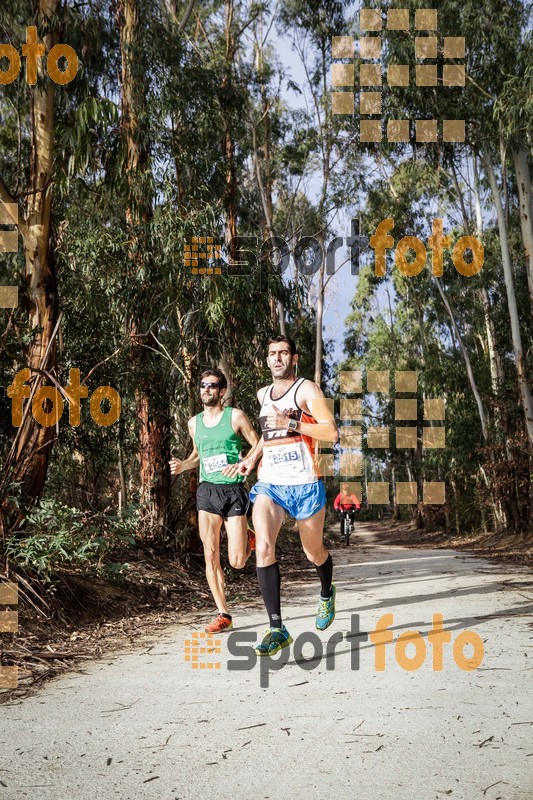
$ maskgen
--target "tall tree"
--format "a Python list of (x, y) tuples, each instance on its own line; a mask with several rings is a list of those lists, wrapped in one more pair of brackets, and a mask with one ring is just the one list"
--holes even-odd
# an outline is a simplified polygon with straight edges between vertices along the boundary
[[(332, 159), (335, 145), (339, 144), (336, 140), (331, 111), (329, 85), (328, 81), (331, 56), (332, 36), (343, 34), (345, 26), (344, 10), (350, 5), (343, 0), (285, 0), (280, 16), (282, 24), (288, 25), (293, 32), (293, 44), (299, 55), (305, 70), (310, 95), (312, 99), (316, 128), (319, 133), (320, 153), (321, 188), (317, 205), (321, 228), (315, 233), (323, 253), (329, 225), (327, 204), (332, 174)], [(323, 338), (323, 323), (325, 292), (325, 258), (322, 256), (317, 275), (317, 285), (314, 381), (320, 386), (322, 382)], [(313, 54), (313, 62), (309, 65), (308, 47), (310, 43)]]
[(122, 130), (127, 150), (125, 167), (127, 182), (126, 221), (130, 230), (129, 252), (131, 280), (139, 287), (139, 295), (129, 321), (129, 331), (134, 372), (137, 413), (139, 428), (140, 498), (144, 513), (143, 533), (148, 538), (159, 537), (169, 531), (170, 513), (170, 414), (167, 394), (160, 378), (160, 365), (151, 351), (156, 348), (157, 329), (151, 314), (151, 291), (153, 287), (153, 258), (150, 227), (153, 216), (152, 199), (153, 193), (150, 166), (150, 148), (147, 106), (146, 65), (143, 56), (140, 20), (140, 0), (119, 0), (117, 8), (117, 20), (120, 33)]
[(507, 225), (502, 201), (490, 152), (488, 147), (483, 155), (486, 173), (489, 181), (497, 215), (502, 261), (509, 314), (511, 323), (511, 330), (517, 378), (520, 397), (524, 414), (526, 430), (528, 435), (531, 450), (533, 451), (533, 398), (527, 376), (527, 371), (518, 311), (508, 237)]
[[(44, 373), (53, 373), (56, 367), (56, 342), (52, 338), (58, 315), (58, 303), (52, 237), (54, 118), (56, 84), (47, 76), (43, 66), (43, 58), (38, 58), (38, 78), (26, 87), (29, 96), (28, 115), (29, 146), (27, 170), (28, 181), (25, 191), (14, 195), (0, 178), (0, 200), (4, 203), (12, 203), (19, 206), (18, 230), (23, 242), (25, 267), (23, 303), (28, 312), (31, 332), (30, 341), (24, 348), (23, 364), (32, 370), (30, 381), (33, 390), (43, 382)], [(38, 498), (43, 490), (55, 434), (54, 428), (41, 426), (27, 407), (17, 437), (14, 455), (12, 479), (21, 483), (25, 494), (32, 499)], [(33, 22), (40, 33), (46, 52), (58, 42), (58, 0), (37, 0)], [(22, 27), (17, 25), (15, 39), (21, 40)], [(21, 137), (23, 123), (19, 120)], [(17, 183), (23, 179), (19, 173)]]

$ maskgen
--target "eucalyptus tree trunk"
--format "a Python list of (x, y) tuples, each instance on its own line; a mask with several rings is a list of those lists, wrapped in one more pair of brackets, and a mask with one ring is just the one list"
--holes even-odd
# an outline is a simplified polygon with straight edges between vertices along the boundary
[[(266, 125), (264, 147), (266, 170), (266, 184), (263, 182), (258, 154), (256, 128), (252, 126), (253, 151), (253, 156), (256, 176), (261, 198), (265, 222), (265, 232), (267, 237), (272, 240), (274, 233), (272, 222), (273, 209), (271, 180), (270, 177), (270, 150), (268, 142), (268, 126), (266, 120), (263, 121)], [(270, 302), (271, 318), (274, 329), (279, 325), (279, 330), (281, 335), (286, 336), (286, 332), (285, 311), (282, 303), (271, 295)], [(268, 106), (264, 111), (264, 115), (268, 116)]]
[(529, 290), (531, 303), (531, 310), (533, 314), (533, 221), (532, 216), (533, 212), (532, 199), (531, 184), (528, 161), (528, 154), (525, 148), (514, 149), (512, 154), (514, 163), (518, 190), (520, 222)]
[[(180, 406), (175, 415), (178, 428), (186, 432), (188, 419), (201, 410), (198, 391), (198, 376), (199, 372), (198, 353), (198, 341), (195, 335), (193, 319), (194, 315), (193, 311), (183, 314), (177, 306), (176, 311), (177, 323), (181, 345), (180, 349), (181, 359), (181, 371), (186, 397), (186, 402)], [(187, 481), (188, 488), (187, 517), (189, 532), (189, 540), (185, 542), (186, 546), (193, 543), (193, 531), (197, 531), (198, 521), (195, 500), (198, 484), (198, 475), (197, 470), (189, 470)], [(188, 456), (192, 451), (192, 447), (188, 441)]]
[[(482, 286), (479, 291), (479, 298), (483, 310), (487, 341), (487, 349), (489, 356), (489, 364), (491, 379), (491, 385), (495, 400), (498, 396), (499, 390), (503, 382), (503, 371), (496, 345), (495, 329), (490, 311), (490, 302), (487, 290)], [(476, 236), (481, 240), (483, 233), (483, 224), (481, 200), (479, 189), (479, 174), (476, 156), (473, 157), (473, 173), (474, 177), (473, 184), (474, 203), (476, 223)], [(457, 177), (456, 171), (452, 161), (452, 175), (459, 200), (465, 228), (467, 235), (471, 234), (470, 226), (462, 192)], [(497, 407), (497, 416), (499, 422), (499, 411)]]
[[(171, 113), (170, 118), (170, 122), (172, 133), (174, 157), (174, 163), (176, 174), (177, 202), (180, 215), (186, 216), (187, 200), (182, 171), (178, 156), (179, 138), (183, 130), (183, 123), (178, 114)], [(176, 0), (159, 0), (160, 7), (170, 26), (173, 31), (179, 34), (183, 33), (194, 9), (196, 0), (189, 0), (182, 9), (178, 8), (181, 4)], [(178, 142), (177, 146), (174, 142)]]
[(396, 521), (400, 520), (401, 515), (400, 511), (400, 507), (396, 499), (396, 483), (397, 485), (396, 476), (396, 467), (392, 464), (391, 471), (392, 494), (393, 498), (393, 519)]
[[(129, 326), (133, 371), (135, 378), (136, 409), (139, 426), (140, 497), (143, 514), (142, 535), (148, 539), (157, 539), (168, 530), (170, 518), (170, 417), (165, 388), (154, 380), (158, 365), (147, 347), (158, 347), (149, 329), (150, 297), (139, 303), (136, 309), (130, 313)], [(152, 198), (147, 186), (141, 184), (149, 170), (149, 152), (143, 118), (146, 114), (146, 91), (140, 58), (142, 44), (139, 39), (139, 0), (118, 0), (117, 19), (120, 34), (122, 130), (127, 147), (126, 170), (128, 189), (126, 220), (130, 228), (129, 249), (129, 260), (133, 270), (132, 279), (147, 272), (145, 259), (147, 230), (152, 218)]]
[[(272, 173), (271, 164), (270, 131), (270, 104), (265, 84), (261, 80), (261, 88), (263, 120), (263, 156), (265, 167), (265, 184), (264, 193), (266, 202), (265, 215), (265, 219), (268, 236), (272, 238), (274, 234), (273, 227)], [(271, 296), (271, 314), (275, 328), (278, 324), (280, 335), (287, 336), (285, 316), (285, 310), (281, 301)], [(260, 56), (261, 62), (261, 71), (263, 68), (263, 50), (261, 46)], [(259, 169), (259, 178), (261, 177)]]
[(122, 420), (120, 420), (118, 429), (117, 440), (118, 469), (121, 501), (119, 504), (119, 511), (122, 511), (122, 505), (126, 509), (128, 505), (127, 489), (125, 477), (124, 459), (123, 440), (123, 429)]
[[(320, 126), (320, 117), (317, 122), (322, 129), (322, 188), (319, 209), (319, 217), (322, 223), (325, 209), (331, 169), (331, 153), (332, 149), (331, 128), (331, 121), (329, 107), (329, 102), (325, 102), (324, 126)], [(324, 277), (325, 273), (325, 258), (323, 256), (318, 274), (317, 305), (314, 382), (319, 386), (321, 385), (321, 373), (323, 350), (323, 322), (325, 287)], [(326, 98), (328, 94), (328, 89), (326, 73), (326, 49), (323, 45), (321, 53), (322, 98)], [(324, 230), (318, 238), (324, 253)], [(320, 115), (318, 106), (316, 113)]]
[[(483, 309), (487, 341), (487, 346), (491, 379), (491, 386), (495, 399), (498, 398), (504, 378), (502, 363), (496, 345), (496, 336), (487, 289), (483, 286), (480, 290), (480, 298)], [(476, 222), (476, 235), (481, 241), (483, 234), (483, 222), (481, 200), (479, 189), (479, 174), (477, 162), (475, 155), (473, 161), (474, 180), (473, 185)], [(499, 407), (497, 404), (497, 422), (501, 422), (501, 416)]]
[(196, 0), (189, 0), (183, 9), (181, 19), (179, 17), (178, 3), (177, 0), (160, 0), (160, 5), (172, 23), (177, 26), (178, 31), (183, 31), (186, 26), (194, 7)]
[(235, 147), (232, 118), (234, 112), (232, 99), (233, 83), (233, 71), (236, 52), (236, 43), (234, 33), (234, 0), (224, 0), (225, 40), (225, 59), (224, 74), (220, 87), (223, 122), (224, 126), (223, 149), (225, 161), (225, 185), (224, 204), (226, 221), (225, 228), (225, 241), (229, 257), (232, 262), (236, 258), (235, 245), (237, 234), (237, 186), (235, 160)]
[(525, 424), (531, 450), (533, 451), (533, 400), (527, 379), (525, 359), (522, 344), (520, 325), (517, 307), (505, 216), (500, 194), (490, 153), (487, 149), (483, 155), (485, 167), (494, 200), (496, 210), (504, 275), (511, 326), (511, 331), (519, 392), (525, 419)]
[(449, 316), (462, 353), (465, 364), (468, 380), (474, 396), (478, 410), (484, 442), (488, 443), (488, 433), (486, 420), (486, 416), (481, 397), (475, 379), (468, 352), (465, 346), (456, 321), (453, 312), (451, 305), (442, 288), (439, 279), (435, 277), (437, 287)]
[(219, 359), (218, 368), (223, 371), (227, 379), (227, 388), (224, 397), (224, 405), (228, 406), (232, 406), (232, 402), (234, 390), (234, 386), (232, 376), (232, 370), (228, 356), (226, 352), (223, 352)]
[[(496, 344), (496, 335), (489, 295), (485, 286), (480, 286), (479, 296), (483, 311), (485, 325), (492, 393), (494, 398), (494, 419), (497, 427), (503, 436), (506, 456), (510, 469), (514, 470), (508, 439), (508, 420), (506, 411), (501, 401), (501, 391), (504, 384), (504, 376), (502, 362)], [(499, 486), (493, 486), (491, 501), (494, 517), (497, 525), (507, 525), (515, 512), (509, 506), (506, 500), (502, 503), (502, 493)], [(473, 161), (473, 189), (476, 224), (476, 235), (481, 242), (483, 235), (483, 221), (481, 199), (479, 188), (479, 172), (477, 158), (474, 154)], [(496, 456), (491, 449), (490, 454), (490, 462), (494, 469)], [(482, 518), (485, 509), (481, 505)]]
[[(314, 381), (319, 387), (321, 384), (321, 373), (323, 350), (323, 325), (324, 303), (325, 286), (324, 285), (325, 263), (325, 258), (322, 259), (318, 275), (317, 303), (316, 326), (315, 359)], [(320, 243), (323, 247), (323, 238), (321, 235)]]
[[(25, 265), (25, 292), (30, 324), (33, 332), (31, 344), (26, 348), (24, 365), (32, 370), (31, 380), (32, 388), (43, 380), (34, 370), (39, 369), (53, 372), (56, 365), (56, 347), (53, 333), (58, 317), (58, 302), (51, 232), (53, 184), (54, 111), (55, 85), (43, 69), (43, 59), (38, 59), (38, 84), (26, 90), (30, 92), (30, 112), (29, 127), (31, 146), (29, 156), (28, 183), (25, 195), (26, 213), (24, 219), (19, 212), (18, 232), (22, 237)], [(52, 448), (56, 433), (55, 427), (42, 427), (34, 418), (32, 413), (25, 413), (22, 424), (18, 432), (11, 465), (13, 469), (12, 479), (21, 483), (24, 496), (34, 499), (40, 496), (44, 487)], [(36, 22), (47, 52), (57, 43), (57, 31), (47, 32), (48, 20), (58, 11), (58, 0), (38, 0)], [(17, 203), (5, 185), (0, 182), (0, 198), (3, 203)]]

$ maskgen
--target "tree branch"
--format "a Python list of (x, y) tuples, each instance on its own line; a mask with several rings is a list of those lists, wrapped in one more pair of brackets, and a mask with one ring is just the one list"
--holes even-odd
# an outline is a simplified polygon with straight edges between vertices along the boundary
[(185, 10), (184, 15), (181, 21), (178, 26), (178, 31), (183, 31), (187, 24), (190, 16), (193, 10), (195, 4), (195, 0), (189, 0), (188, 6)]

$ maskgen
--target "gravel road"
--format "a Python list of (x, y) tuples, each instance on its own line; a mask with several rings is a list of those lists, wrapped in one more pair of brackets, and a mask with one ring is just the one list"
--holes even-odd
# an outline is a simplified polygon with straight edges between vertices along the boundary
[[(314, 628), (318, 584), (307, 581), (282, 583), (284, 620), (296, 642), (279, 663), (255, 662), (249, 642), (262, 634), (266, 619), (258, 603), (234, 609), (235, 631), (219, 638), (221, 652), (198, 653), (198, 669), (184, 655), (207, 642), (193, 635), (211, 615), (159, 629), (143, 644), (90, 663), (47, 684), (35, 695), (0, 706), (1, 732), (0, 799), (67, 800), (247, 798), (402, 800), (497, 800), (530, 800), (533, 796), (533, 711), (531, 695), (533, 662), (531, 618), (533, 579), (527, 569), (488, 562), (449, 550), (417, 550), (375, 544), (370, 527), (347, 548), (333, 550), (338, 612), (333, 626), (319, 637)], [(444, 631), (450, 631), (452, 641), (442, 646), (442, 671), (433, 670), (437, 643), (427, 638), (435, 615), (442, 615)], [(368, 637), (380, 620), (392, 642), (377, 646)], [(466, 670), (470, 656), (480, 661), (478, 668)], [(383, 657), (385, 670), (375, 669)]]

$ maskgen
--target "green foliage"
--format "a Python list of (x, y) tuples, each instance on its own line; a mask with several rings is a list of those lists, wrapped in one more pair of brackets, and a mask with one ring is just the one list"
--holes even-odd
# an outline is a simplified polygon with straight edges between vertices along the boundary
[(137, 523), (136, 513), (123, 518), (94, 515), (89, 517), (77, 508), (71, 508), (54, 499), (44, 499), (28, 513), (20, 530), (13, 533), (6, 543), (6, 555), (16, 564), (45, 581), (51, 582), (60, 570), (82, 570), (110, 576), (120, 574), (128, 565), (109, 561), (114, 551), (123, 551), (136, 545), (134, 534)]
[[(125, 173), (127, 151), (121, 105), (121, 53), (115, 3), (61, 4), (57, 16), (47, 22), (80, 54), (80, 73), (72, 84), (55, 92), (55, 151), (49, 186), (53, 219), (48, 242), (62, 317), (56, 378), (66, 386), (70, 368), (79, 368), (91, 391), (102, 384), (116, 387), (122, 399), (121, 423), (108, 429), (94, 425), (83, 400), (82, 425), (72, 428), (66, 407), (52, 454), (44, 498), (9, 540), (9, 557), (49, 580), (60, 568), (120, 571), (122, 562), (109, 560), (129, 545), (138, 520), (140, 395), (171, 424), (176, 454), (188, 452), (187, 417), (199, 410), (197, 376), (204, 367), (226, 361), (232, 374), (235, 403), (256, 419), (256, 389), (271, 379), (264, 365), (265, 342), (274, 329), (271, 306), (282, 300), (288, 329), (300, 349), (300, 375), (313, 375), (316, 326), (316, 278), (287, 271), (282, 279), (272, 270), (247, 276), (194, 276), (184, 264), (184, 245), (197, 235), (225, 242), (230, 200), (234, 203), (238, 234), (265, 239), (265, 212), (258, 184), (255, 157), (272, 205), (272, 229), (292, 246), (302, 235), (331, 237), (340, 215), (361, 207), (363, 233), (372, 233), (383, 218), (393, 217), (395, 242), (408, 233), (427, 241), (433, 218), (443, 216), (453, 241), (475, 228), (472, 160), (484, 146), (503, 159), (498, 168), (507, 197), (506, 213), (524, 341), (533, 339), (512, 161), (505, 147), (531, 144), (531, 36), (526, 30), (524, 5), (517, 0), (443, 0), (439, 5), (439, 35), (466, 35), (468, 79), (459, 104), (469, 112), (465, 145), (382, 144), (363, 148), (355, 135), (358, 119), (332, 118), (330, 91), (331, 36), (357, 33), (346, 0), (282, 0), (281, 4), (238, 2), (228, 30), (221, 0), (198, 4), (184, 33), (165, 13), (165, 4), (138, 0), (139, 23), (134, 70), (137, 81), (138, 140), (145, 156), (134, 180)], [(485, 264), (482, 273), (468, 280), (457, 274), (447, 253), (441, 285), (453, 308), (488, 415), (493, 453), (481, 446), (481, 425), (460, 349), (430, 269), (413, 279), (399, 274), (389, 253), (388, 277), (377, 279), (368, 253), (358, 279), (345, 334), (346, 366), (356, 369), (417, 369), (421, 393), (447, 396), (447, 450), (415, 455), (392, 450), (389, 459), (374, 458), (370, 465), (375, 474), (395, 468), (398, 480), (426, 475), (455, 481), (454, 501), (473, 527), (479, 522), (484, 497), (482, 467), (495, 494), (502, 482), (495, 461), (508, 465), (511, 477), (504, 500), (527, 508), (521, 410), (518, 404), (509, 320), (501, 274), (500, 243), (482, 173), (480, 187), (484, 221)], [(30, 88), (21, 79), (2, 88), (0, 99), (0, 179), (25, 211), (31, 164)], [(23, 250), (2, 256), (0, 283), (20, 285), (22, 303), (13, 313), (6, 312), (0, 340), (1, 383), (6, 387), (22, 364), (23, 352), (38, 332), (28, 329)], [(457, 93), (443, 88), (389, 88), (384, 94), (384, 116), (456, 118)], [(288, 37), (309, 78), (309, 86), (296, 86), (266, 33), (277, 27)], [(5, 41), (22, 41), (35, 4), (25, 0), (4, 0)], [(504, 379), (493, 389), (481, 291), (486, 290)], [(413, 59), (413, 37), (384, 29), (382, 35), (389, 60), (404, 64)], [(15, 438), (9, 398), (0, 392), (0, 455), (5, 458)], [(120, 453), (130, 514), (112, 517), (118, 505)], [(181, 511), (190, 500), (185, 479), (165, 502)], [(388, 399), (371, 409), (384, 425), (394, 426), (394, 407)], [(325, 382), (334, 376), (332, 344), (325, 343), (322, 370)], [(295, 89), (306, 108), (290, 109), (284, 90)], [(13, 485), (8, 497), (14, 519), (22, 498)], [(394, 0), (389, 7), (420, 7), (416, 0)], [(229, 198), (229, 179), (234, 178), (235, 197)], [(531, 375), (532, 348), (525, 355)]]
[[(475, 175), (480, 172), (479, 146), (494, 148), (489, 142), (493, 121), (479, 100), (471, 115), (481, 115), (486, 123), (482, 137), (473, 125), (472, 145), (443, 151), (436, 165), (434, 148), (380, 145), (377, 174), (368, 189), (362, 219), (365, 230), (372, 234), (381, 220), (390, 217), (396, 223), (391, 233), (396, 243), (406, 235), (418, 236), (429, 252), (425, 269), (416, 277), (407, 277), (397, 269), (393, 249), (387, 253), (387, 276), (378, 279), (374, 273), (374, 254), (372, 250), (361, 273), (345, 335), (346, 367), (353, 369), (418, 370), (418, 395), (446, 397), (446, 447), (442, 450), (399, 450), (392, 446), (387, 454), (369, 453), (375, 474), (389, 475), (394, 467), (396, 480), (446, 480), (448, 521), (466, 530), (483, 525), (507, 524), (517, 531), (530, 525), (527, 467), (521, 449), (511, 442), (525, 440), (523, 411), (518, 404), (507, 298), (503, 283), (499, 231), (494, 219), (483, 173), (478, 183)], [(485, 36), (501, 54), (502, 62), (508, 65), (513, 41), (519, 52), (517, 71), (524, 78), (519, 83), (507, 73), (494, 74), (494, 58), (481, 48), (472, 55), (478, 66), (476, 91), (498, 91), (500, 100), (491, 108), (507, 126), (501, 146), (522, 140), (527, 124), (519, 108), (518, 93), (527, 86), (520, 27), (521, 10), (512, 3), (505, 10), (511, 17), (505, 30), (495, 25), (477, 33), (479, 43)], [(481, 221), (485, 259), (482, 272), (466, 279), (455, 270), (449, 249), (444, 252), (444, 275), (437, 279), (431, 274), (432, 256), (428, 241), (434, 218), (444, 218), (444, 232), (454, 244), (459, 237), (474, 233)], [(532, 333), (516, 189), (508, 183), (513, 164), (507, 156), (501, 166), (507, 213), (507, 230), (514, 266), (514, 279), (524, 341), (531, 341)], [(393, 92), (391, 102), (403, 110), (401, 116), (446, 116), (443, 105), (427, 105), (424, 93), (412, 90)], [(395, 427), (394, 410), (389, 400), (378, 396), (367, 411), (365, 424)], [(465, 358), (457, 338), (456, 327), (464, 345), (487, 420), (489, 441), (483, 441), (480, 413), (467, 372)], [(454, 3), (444, 3), (438, 13), (444, 27), (450, 21)], [(471, 4), (461, 4), (467, 29), (474, 36)], [(393, 50), (400, 64), (408, 58), (407, 51)], [(527, 350), (526, 369), (531, 373), (533, 352)], [(437, 281), (451, 308), (454, 323), (445, 306)]]

